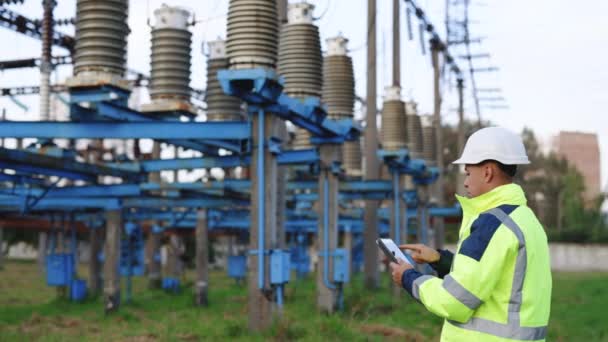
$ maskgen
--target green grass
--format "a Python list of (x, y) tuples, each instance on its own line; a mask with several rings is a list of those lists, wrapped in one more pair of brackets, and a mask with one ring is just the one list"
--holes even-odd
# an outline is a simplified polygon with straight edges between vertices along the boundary
[[(396, 300), (390, 293), (387, 274), (382, 275), (382, 287), (374, 292), (363, 289), (361, 278), (356, 277), (346, 290), (345, 297), (346, 308), (343, 312), (330, 316), (318, 313), (315, 306), (315, 284), (313, 278), (291, 283), (288, 287), (284, 316), (268, 330), (260, 333), (250, 333), (247, 328), (246, 287), (237, 285), (222, 272), (211, 273), (210, 306), (205, 308), (194, 308), (191, 284), (186, 280), (186, 287), (180, 294), (172, 295), (156, 290), (147, 290), (145, 278), (134, 278), (133, 302), (127, 304), (123, 303), (119, 312), (108, 316), (104, 315), (100, 298), (91, 298), (83, 303), (73, 303), (58, 297), (55, 289), (46, 286), (34, 264), (9, 262), (0, 273), (0, 341), (29, 340), (61, 341), (92, 340), (162, 341), (233, 340), (294, 340), (313, 341), (326, 340), (379, 341), (388, 339), (414, 341), (438, 340), (442, 321), (406, 296)], [(572, 273), (559, 273), (554, 276), (554, 294), (548, 341), (608, 341), (608, 322), (603, 312), (608, 306), (608, 274)], [(192, 274), (188, 274), (186, 278), (192, 280)]]

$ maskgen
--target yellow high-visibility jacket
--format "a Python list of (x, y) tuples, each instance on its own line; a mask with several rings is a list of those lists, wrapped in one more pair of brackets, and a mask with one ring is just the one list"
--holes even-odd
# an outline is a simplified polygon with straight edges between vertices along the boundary
[(441, 341), (541, 341), (545, 340), (550, 311), (552, 282), (547, 238), (543, 228), (530, 208), (526, 206), (527, 202), (523, 190), (516, 183), (498, 187), (487, 193), (471, 199), (457, 196), (463, 211), (463, 217), (456, 254), (440, 251), (441, 259), (433, 265), (439, 277), (422, 274), (414, 270), (404, 272), (402, 280), (404, 288), (430, 311), (446, 319), (442, 330)]

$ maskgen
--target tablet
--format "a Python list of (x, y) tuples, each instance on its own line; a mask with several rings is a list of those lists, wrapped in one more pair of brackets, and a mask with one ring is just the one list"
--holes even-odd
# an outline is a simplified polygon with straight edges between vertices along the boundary
[(410, 256), (405, 253), (401, 251), (392, 239), (387, 238), (383, 239), (381, 238), (376, 240), (379, 247), (384, 253), (389, 260), (397, 263), (397, 259), (400, 259), (413, 266), (413, 262)]

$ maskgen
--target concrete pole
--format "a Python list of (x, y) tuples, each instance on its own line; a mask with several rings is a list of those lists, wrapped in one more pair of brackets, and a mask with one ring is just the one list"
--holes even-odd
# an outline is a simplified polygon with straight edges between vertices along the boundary
[[(288, 170), (286, 166), (279, 166), (277, 174), (277, 191), (278, 195), (276, 236), (277, 240), (277, 247), (282, 249), (286, 247), (286, 240), (285, 227), (287, 203), (286, 197), (287, 185), (287, 172)], [(285, 121), (276, 119), (274, 122), (274, 135), (282, 140), (282, 148), (286, 148), (289, 141), (289, 135)], [(279, 26), (286, 24), (288, 20), (287, 16), (288, 10), (288, 0), (277, 0), (277, 6), (279, 18)]]
[(320, 150), (321, 170), (318, 181), (319, 207), (319, 221), (317, 237), (317, 244), (319, 259), (317, 270), (317, 307), (322, 312), (329, 313), (333, 313), (337, 307), (337, 289), (333, 279), (333, 258), (330, 254), (337, 248), (338, 228), (338, 193), (339, 181), (337, 176), (330, 171), (331, 164), (339, 158), (339, 145), (321, 145)]
[(208, 262), (209, 250), (209, 245), (207, 219), (207, 209), (199, 209), (197, 213), (196, 230), (195, 234), (196, 244), (196, 271), (195, 294), (195, 305), (200, 306), (208, 306), (208, 292), (209, 270)]
[[(277, 246), (271, 244), (277, 240), (272, 235), (276, 234), (277, 216), (277, 165), (275, 156), (265, 147), (265, 143), (272, 132), (275, 117), (260, 110), (250, 107), (250, 110), (255, 111), (252, 116), (252, 139), (251, 174), (252, 185), (251, 192), (251, 217), (250, 250), (257, 254), (249, 255), (248, 290), (248, 326), (251, 331), (260, 331), (269, 327), (272, 322), (272, 312), (278, 313), (273, 307), (274, 290), (270, 287), (270, 268), (269, 257), (265, 255), (265, 251)], [(260, 248), (263, 253), (259, 253)]]
[(147, 244), (149, 244), (148, 248), (150, 252), (149, 258), (148, 269), (148, 289), (159, 289), (161, 286), (161, 262), (160, 258), (161, 240), (161, 230), (157, 231), (158, 228), (155, 224), (152, 229), (148, 234), (148, 239)]
[(48, 233), (46, 232), (39, 232), (38, 235), (38, 252), (37, 261), (39, 269), (41, 275), (44, 275), (46, 270), (46, 259), (48, 239)]
[[(399, 245), (407, 242), (407, 226), (408, 222), (407, 217), (407, 205), (402, 198), (403, 190), (406, 189), (406, 184), (407, 178), (412, 178), (409, 176), (392, 174), (392, 181), (397, 183), (398, 194), (396, 200), (394, 193), (390, 205), (390, 226), (391, 228), (389, 233), (391, 238)], [(402, 286), (397, 286), (391, 282), (392, 291), (394, 297), (399, 298), (403, 295), (404, 292)], [(397, 210), (398, 215), (394, 215)]]
[(51, 57), (53, 30), (53, 16), (54, 0), (43, 0), (43, 17), (41, 30), (42, 48), (40, 71), (40, 75), (41, 79), (40, 84), (40, 92), (39, 96), (40, 102), (40, 119), (43, 121), (48, 121), (51, 119), (50, 114), (50, 77), (52, 69)]
[(102, 228), (96, 228), (90, 227), (89, 230), (90, 247), (89, 268), (89, 291), (94, 295), (98, 294), (102, 287), (101, 280), (101, 264), (98, 257), (101, 249), (102, 244), (101, 237), (102, 232)]
[(350, 227), (345, 227), (345, 229), (343, 235), (343, 247), (347, 252), (347, 257), (348, 259), (347, 264), (348, 270), (347, 268), (348, 274), (352, 275), (351, 276), (351, 280), (352, 279), (353, 271), (352, 263), (353, 243), (353, 239), (352, 228)]
[(175, 233), (170, 236), (170, 240), (168, 258), (168, 272), (173, 278), (177, 279), (181, 278), (183, 269), (182, 261), (181, 257), (184, 252), (184, 246), (183, 242), (182, 237)]
[[(159, 289), (161, 286), (161, 264), (160, 257), (157, 261), (156, 255), (160, 255), (161, 243), (161, 232), (154, 228), (159, 223), (157, 222), (153, 224), (153, 229), (148, 234), (148, 241), (146, 242), (149, 246), (146, 248), (149, 252), (148, 263), (148, 288), (153, 289)], [(160, 143), (155, 141), (153, 144), (152, 155), (152, 159), (160, 159)], [(160, 172), (153, 172), (155, 173), (150, 173), (148, 177), (150, 182), (160, 183)]]
[[(98, 257), (103, 245), (103, 235), (106, 229), (98, 227), (98, 228), (89, 227), (89, 240), (90, 246), (89, 269), (89, 289), (92, 294), (97, 295), (102, 289), (102, 265)], [(91, 148), (87, 152), (87, 161), (92, 164), (96, 164), (101, 162), (103, 154), (103, 140), (97, 139), (92, 142)], [(101, 181), (102, 177), (98, 177), (98, 181)]]
[[(367, 90), (366, 127), (364, 136), (365, 142), (365, 172), (364, 179), (369, 180), (374, 180), (379, 178), (379, 168), (376, 153), (378, 146), (376, 116), (377, 112), (376, 97), (376, 0), (368, 0), (367, 39)], [(377, 217), (378, 201), (366, 201), (364, 215), (364, 280), (366, 288), (371, 289), (375, 289), (378, 285), (379, 281), (378, 248), (375, 241), (378, 236)]]
[(418, 243), (428, 244), (428, 227), (426, 223), (426, 213), (425, 213), (428, 202), (429, 192), (428, 186), (418, 186), (418, 192), (417, 223), (417, 237)]
[(122, 231), (122, 210), (119, 208), (106, 211), (106, 231), (104, 272), (104, 308), (106, 313), (110, 313), (118, 310), (120, 303), (120, 286), (119, 259)]
[[(431, 46), (434, 82), (434, 119), (433, 121), (435, 130), (436, 148), (436, 156), (437, 166), (439, 170), (439, 175), (436, 186), (437, 192), (437, 204), (441, 207), (445, 205), (444, 196), (444, 178), (443, 137), (443, 133), (441, 121), (441, 106), (442, 100), (440, 90), (440, 83), (441, 71), (439, 63), (439, 53), (444, 50), (445, 47), (437, 39), (431, 39)], [(435, 218), (435, 248), (443, 248), (445, 240), (445, 226), (443, 218)]]
[[(277, 217), (276, 235), (278, 248), (286, 248), (286, 240), (285, 227), (287, 203), (286, 195), (288, 178), (287, 180), (287, 166), (279, 166), (277, 173)], [(277, 119), (275, 122), (275, 128), (277, 132), (276, 136), (283, 141), (282, 147), (286, 149), (286, 143), (290, 140), (285, 121)]]
[[(174, 170), (173, 173), (173, 181), (174, 183), (178, 183), (179, 181), (179, 170)], [(174, 146), (173, 149), (173, 154), (175, 159), (178, 159), (179, 157), (179, 148), (178, 146)], [(225, 175), (228, 176), (228, 174)]]
[[(465, 140), (464, 115), (464, 82), (462, 78), (458, 78), (457, 82), (458, 96), (458, 114), (459, 118), (458, 129), (458, 138), (457, 142), (458, 146), (458, 152), (460, 156), (464, 148)], [(457, 192), (461, 195), (465, 195), (464, 180), (464, 171), (461, 165), (459, 169), (457, 180)]]
[(393, 32), (392, 61), (393, 65), (392, 74), (392, 85), (401, 87), (400, 81), (401, 83), (400, 50), (401, 49), (400, 42), (400, 0), (393, 0)]
[(4, 228), (1, 224), (0, 227), (0, 270), (4, 268), (4, 250), (3, 245), (4, 241), (3, 238)]

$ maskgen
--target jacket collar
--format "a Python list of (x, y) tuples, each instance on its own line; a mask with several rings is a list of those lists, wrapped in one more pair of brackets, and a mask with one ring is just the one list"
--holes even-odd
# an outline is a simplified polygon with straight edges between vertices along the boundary
[(517, 184), (512, 183), (497, 187), (486, 193), (473, 198), (469, 198), (457, 195), (455, 195), (463, 210), (463, 215), (477, 215), (481, 213), (505, 204), (516, 205), (526, 205), (527, 203), (523, 189)]

